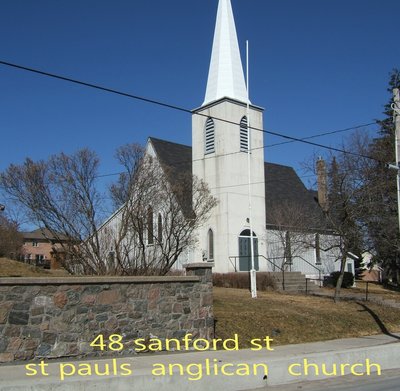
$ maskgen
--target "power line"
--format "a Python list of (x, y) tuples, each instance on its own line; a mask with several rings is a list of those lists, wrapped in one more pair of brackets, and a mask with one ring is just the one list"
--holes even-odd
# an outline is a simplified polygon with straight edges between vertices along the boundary
[[(305, 137), (300, 140), (307, 140), (311, 139), (340, 133), (362, 128), (373, 125), (377, 124), (377, 122), (376, 121), (369, 123), (355, 126), (333, 131), (321, 133), (306, 137)], [(266, 145), (265, 144), (264, 148), (268, 148), (278, 146), (295, 142), (294, 140), (289, 140), (291, 141), (285, 141), (283, 142)]]
[[(137, 100), (179, 111), (191, 114), (198, 115), (231, 124), (237, 125), (236, 123), (222, 118), (214, 117), (178, 106), (139, 96), (98, 85), (59, 75), (24, 66), (0, 60), (0, 64), (33, 73), (69, 82), (91, 88), (115, 94)], [(377, 161), (381, 163), (386, 163), (369, 156), (360, 154), (353, 152), (340, 149), (309, 141), (305, 137), (304, 139), (286, 135), (281, 133), (258, 128), (250, 127), (250, 129), (262, 132), (289, 140), (292, 142), (298, 142), (337, 152), (351, 155)]]

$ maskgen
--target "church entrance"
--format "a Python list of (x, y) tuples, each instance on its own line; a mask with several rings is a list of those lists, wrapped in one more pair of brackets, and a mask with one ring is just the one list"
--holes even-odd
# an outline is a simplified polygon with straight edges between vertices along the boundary
[[(250, 229), (245, 229), (247, 230), (242, 231), (239, 237), (239, 271), (251, 271), (251, 256)], [(254, 232), (253, 233), (254, 258), (254, 266), (256, 271), (260, 270), (259, 269), (258, 250), (258, 240)]]

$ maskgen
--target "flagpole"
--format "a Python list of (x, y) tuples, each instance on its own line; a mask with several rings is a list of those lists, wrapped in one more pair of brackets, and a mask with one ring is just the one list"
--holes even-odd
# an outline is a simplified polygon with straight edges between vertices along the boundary
[(254, 258), (254, 246), (252, 214), (252, 208), (251, 175), (251, 144), (250, 121), (250, 116), (249, 83), (249, 43), (247, 39), (246, 44), (246, 68), (247, 90), (247, 109), (247, 138), (248, 144), (247, 148), (248, 166), (248, 193), (250, 229), (250, 241), (251, 259), (250, 282), (251, 294), (252, 298), (257, 298), (256, 275), (255, 265)]

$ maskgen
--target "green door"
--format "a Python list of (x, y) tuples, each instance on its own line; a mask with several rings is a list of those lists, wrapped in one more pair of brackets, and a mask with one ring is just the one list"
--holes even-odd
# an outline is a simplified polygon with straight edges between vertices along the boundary
[[(239, 271), (251, 271), (251, 254), (250, 237), (239, 236)], [(254, 256), (254, 262), (255, 270), (257, 271), (259, 270), (258, 249), (258, 239), (253, 236)]]

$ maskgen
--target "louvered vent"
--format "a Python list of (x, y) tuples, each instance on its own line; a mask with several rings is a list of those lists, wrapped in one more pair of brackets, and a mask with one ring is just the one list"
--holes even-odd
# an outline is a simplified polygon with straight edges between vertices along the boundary
[(206, 122), (205, 129), (205, 154), (207, 154), (215, 152), (215, 132), (214, 121), (210, 118), (208, 118)]
[(240, 124), (240, 151), (248, 152), (249, 145), (248, 138), (248, 126), (247, 117), (245, 116), (241, 119)]

